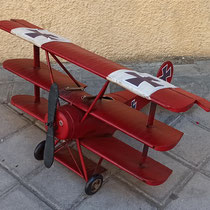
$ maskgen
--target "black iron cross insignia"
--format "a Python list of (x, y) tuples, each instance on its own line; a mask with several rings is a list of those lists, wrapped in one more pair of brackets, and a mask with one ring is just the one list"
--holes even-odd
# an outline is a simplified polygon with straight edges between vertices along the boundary
[(128, 74), (134, 76), (134, 78), (128, 79), (126, 81), (138, 87), (141, 83), (145, 81), (149, 83), (150, 84), (155, 87), (162, 86), (163, 86), (163, 85), (156, 83), (160, 81), (155, 79), (156, 78), (148, 77), (142, 77), (138, 74), (134, 72), (125, 72)]
[(167, 81), (167, 78), (171, 76), (171, 67), (167, 70), (168, 65), (167, 65), (163, 67), (162, 70), (162, 74), (159, 78), (165, 81)]
[(59, 38), (57, 36), (50, 34), (41, 33), (41, 32), (35, 29), (30, 29), (32, 30), (28, 30), (34, 33), (26, 33), (26, 35), (32, 37), (33, 38), (37, 38), (35, 37), (41, 36), (52, 39), (52, 40), (56, 40)]

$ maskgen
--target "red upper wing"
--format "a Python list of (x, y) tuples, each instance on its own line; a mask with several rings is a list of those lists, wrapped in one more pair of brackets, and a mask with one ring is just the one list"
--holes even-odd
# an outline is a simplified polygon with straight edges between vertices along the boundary
[[(68, 61), (73, 63), (101, 77), (107, 79), (109, 75), (116, 71), (120, 69), (126, 69), (126, 71), (130, 71), (127, 68), (114, 62), (86, 50), (74, 44), (65, 42), (52, 41), (44, 44), (40, 47), (47, 51), (63, 58)], [(167, 88), (158, 90), (150, 95), (149, 98), (151, 100), (165, 108), (172, 111), (179, 112), (187, 111), (195, 102), (201, 107), (207, 111), (210, 111), (210, 102), (202, 98), (195, 95), (189, 93), (179, 88)], [(10, 21), (0, 21), (0, 28), (10, 33), (12, 29), (22, 27), (27, 27), (40, 29), (40, 28), (23, 20), (14, 20)], [(124, 81), (120, 81), (120, 78), (118, 76), (118, 82), (115, 82), (119, 85), (124, 84), (123, 87), (127, 87)], [(134, 93), (138, 95), (138, 89)], [(127, 88), (131, 91), (134, 89)], [(132, 71), (136, 73), (138, 72)], [(141, 93), (140, 96), (145, 97), (141, 95)]]

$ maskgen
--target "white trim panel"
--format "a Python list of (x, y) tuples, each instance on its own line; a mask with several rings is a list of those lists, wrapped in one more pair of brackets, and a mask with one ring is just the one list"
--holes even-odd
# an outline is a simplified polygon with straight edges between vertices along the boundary
[(30, 28), (21, 27), (23, 28), (16, 28), (11, 30), (11, 33), (23, 39), (33, 43), (35, 45), (39, 47), (41, 47), (43, 44), (56, 41), (59, 42), (71, 42), (67, 39), (50, 32), (46, 30)]
[(108, 75), (106, 79), (112, 82), (117, 84), (122, 87), (142, 97), (151, 100), (150, 96), (157, 91), (162, 89), (169, 88), (175, 88), (177, 87), (163, 80), (146, 73), (140, 73), (136, 71), (125, 69), (121, 69), (115, 71)]

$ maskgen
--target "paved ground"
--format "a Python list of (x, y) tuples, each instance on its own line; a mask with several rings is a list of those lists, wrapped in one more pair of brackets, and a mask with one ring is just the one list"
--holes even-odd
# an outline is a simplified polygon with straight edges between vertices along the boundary
[[(149, 155), (172, 169), (173, 173), (167, 181), (167, 182), (159, 186), (149, 186), (143, 183), (108, 163), (104, 161), (104, 166), (109, 169), (105, 176), (104, 185), (98, 193), (92, 196), (87, 196), (84, 192), (85, 183), (81, 178), (56, 162), (50, 170), (44, 167), (42, 162), (36, 161), (33, 157), (33, 151), (35, 147), (41, 140), (45, 139), (45, 133), (40, 129), (42, 125), (29, 116), (17, 111), (9, 103), (9, 99), (12, 95), (32, 92), (32, 85), (27, 83), (4, 70), (0, 70), (0, 75), (0, 143), (0, 210), (14, 210), (61, 209), (122, 209), (192, 209), (210, 209), (210, 114), (205, 112), (196, 106), (186, 113), (182, 114), (171, 113), (159, 108), (157, 118), (186, 133), (179, 144), (172, 150), (168, 152), (159, 152), (150, 150)], [(192, 64), (179, 65), (175, 65), (175, 75), (173, 83), (189, 91), (193, 92), (210, 100), (210, 61), (197, 61)], [(98, 78), (93, 79), (91, 75), (86, 72), (81, 73), (78, 68), (72, 67), (79, 79), (89, 84), (88, 91), (95, 93), (97, 88), (101, 87), (102, 80)], [(140, 64), (142, 63), (124, 64), (142, 72), (147, 72), (155, 74), (161, 63)], [(139, 143), (123, 134), (119, 132), (114, 135), (137, 148), (142, 148)], [(94, 159), (95, 157), (86, 151), (84, 152)], [(115, 90), (116, 86), (111, 86), (109, 90)], [(44, 91), (42, 95), (47, 95)]]

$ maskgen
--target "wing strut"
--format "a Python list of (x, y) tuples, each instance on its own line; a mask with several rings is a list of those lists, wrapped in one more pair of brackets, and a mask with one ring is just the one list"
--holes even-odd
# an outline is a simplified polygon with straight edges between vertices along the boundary
[(46, 51), (45, 50), (46, 56), (46, 58), (49, 70), (50, 70), (50, 75), (51, 83), (53, 84), (54, 83), (54, 79), (51, 66), (49, 57), (49, 53)]
[(78, 82), (69, 72), (65, 67), (60, 61), (54, 54), (50, 53), (50, 54), (54, 59), (60, 66), (65, 72), (74, 82), (78, 87), (82, 87), (81, 86)]
[[(40, 48), (34, 45), (33, 44), (33, 49), (34, 61), (34, 65), (33, 63), (34, 68), (38, 69), (39, 67), (40, 69)], [(39, 103), (40, 101), (40, 87), (36, 85), (34, 85), (34, 91), (35, 99), (35, 103)]]
[[(148, 118), (147, 125), (145, 126), (150, 127), (154, 126), (153, 125), (154, 119), (155, 119), (155, 115), (157, 104), (153, 102), (151, 102), (149, 115)], [(146, 160), (149, 148), (146, 144), (144, 144), (143, 151), (141, 157), (140, 165), (144, 165), (143, 164), (145, 161)]]
[(87, 111), (83, 117), (81, 121), (82, 123), (86, 118), (87, 116), (90, 112), (98, 100), (98, 99), (102, 98), (106, 90), (109, 83), (109, 81), (106, 81), (106, 82), (102, 88), (99, 93), (94, 100)]

